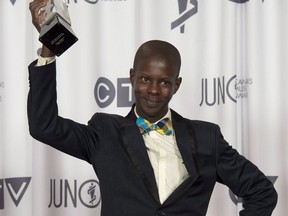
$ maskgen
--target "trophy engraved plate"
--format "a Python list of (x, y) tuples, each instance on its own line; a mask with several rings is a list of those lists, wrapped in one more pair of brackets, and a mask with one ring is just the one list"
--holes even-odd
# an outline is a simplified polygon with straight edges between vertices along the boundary
[(47, 47), (57, 56), (59, 56), (74, 44), (78, 39), (74, 33), (71, 27), (71, 23), (66, 2), (63, 0), (49, 0), (44, 8), (45, 17), (43, 23), (41, 24), (41, 28), (40, 32), (39, 41)]

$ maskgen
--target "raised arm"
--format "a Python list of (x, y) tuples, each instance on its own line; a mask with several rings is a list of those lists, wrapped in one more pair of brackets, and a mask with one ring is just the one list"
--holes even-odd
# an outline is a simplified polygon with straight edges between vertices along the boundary
[[(96, 129), (88, 125), (81, 124), (68, 119), (63, 118), (58, 115), (56, 83), (56, 61), (54, 61), (54, 55), (47, 47), (43, 46), (41, 56), (37, 61), (32, 62), (29, 66), (29, 76), (30, 88), (28, 96), (28, 116), (29, 130), (32, 137), (59, 150), (68, 154), (87, 161), (90, 162), (90, 154), (95, 153), (99, 142), (95, 141), (99, 135), (100, 131), (96, 132)], [(35, 0), (30, 3), (29, 7), (32, 17), (32, 22), (39, 33), (41, 26), (40, 24), (43, 20), (44, 15), (40, 8), (46, 5), (48, 0)], [(52, 58), (53, 61), (45, 61)]]
[[(40, 32), (41, 27), (41, 23), (43, 23), (45, 15), (45, 11), (41, 9), (47, 4), (48, 0), (35, 0), (32, 2), (30, 2), (29, 7), (30, 13), (31, 11), (32, 21), (33, 25), (34, 25), (38, 32)], [(51, 57), (55, 56), (47, 47), (43, 45), (42, 47), (41, 56), (44, 57)]]

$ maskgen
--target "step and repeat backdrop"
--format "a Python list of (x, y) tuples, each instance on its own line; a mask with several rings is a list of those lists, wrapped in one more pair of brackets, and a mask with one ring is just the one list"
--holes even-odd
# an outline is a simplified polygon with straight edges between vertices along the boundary
[[(129, 82), (129, 70), (132, 66), (134, 55), (139, 45), (148, 40), (155, 39), (165, 40), (175, 45), (182, 54), (182, 64), (181, 75), (183, 79), (182, 86), (171, 102), (171, 107), (187, 118), (210, 121), (219, 124), (226, 139), (234, 147), (258, 166), (274, 184), (279, 194), (279, 200), (273, 216), (287, 216), (288, 184), (288, 100), (287, 96), (288, 90), (288, 1), (282, 0), (144, 0), (67, 0), (73, 30), (79, 39), (75, 44), (57, 59), (57, 76), (58, 102), (60, 115), (85, 124), (96, 111), (126, 115), (133, 102), (132, 88)], [(101, 197), (98, 179), (91, 166), (87, 163), (59, 152), (35, 140), (29, 135), (26, 104), (29, 86), (27, 66), (37, 58), (41, 44), (38, 40), (38, 34), (32, 24), (28, 0), (0, 0), (0, 7), (0, 141), (0, 216), (7, 216), (52, 216), (70, 215), (100, 216), (101, 206)], [(241, 208), (241, 200), (234, 196), (227, 187), (217, 184), (211, 199), (207, 216), (236, 216)]]

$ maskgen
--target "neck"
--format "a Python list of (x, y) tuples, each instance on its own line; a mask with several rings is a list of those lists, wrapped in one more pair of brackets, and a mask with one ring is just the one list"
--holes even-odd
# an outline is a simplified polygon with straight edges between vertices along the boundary
[(168, 107), (168, 111), (163, 115), (159, 116), (143, 116), (138, 114), (137, 111), (136, 107), (135, 105), (134, 111), (137, 118), (140, 117), (141, 117), (147, 120), (151, 123), (154, 123), (162, 119), (167, 117), (171, 119), (171, 112), (169, 108)]

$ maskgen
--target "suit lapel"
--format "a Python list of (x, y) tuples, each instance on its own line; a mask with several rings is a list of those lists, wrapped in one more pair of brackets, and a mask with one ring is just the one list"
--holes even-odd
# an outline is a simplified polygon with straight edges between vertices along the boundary
[(141, 177), (145, 185), (157, 203), (160, 204), (158, 192), (157, 185), (155, 178), (153, 169), (149, 159), (144, 141), (137, 125), (136, 124), (136, 117), (132, 108), (131, 112), (125, 117), (121, 126), (121, 133), (124, 144), (129, 155)]
[(183, 161), (188, 172), (190, 177), (192, 177), (192, 178), (198, 174), (198, 170), (196, 154), (196, 144), (195, 137), (193, 129), (190, 125), (188, 125), (184, 118), (179, 115), (173, 111), (172, 112), (172, 121), (173, 127), (175, 131), (177, 144), (182, 157)]
[(187, 189), (189, 189), (191, 185), (195, 182), (199, 175), (196, 153), (196, 142), (194, 132), (192, 127), (188, 124), (184, 118), (172, 110), (171, 109), (172, 115), (172, 120), (173, 128), (175, 131), (177, 144), (184, 163), (189, 175), (189, 177), (176, 188), (172, 193), (165, 201), (162, 205), (167, 205), (173, 202), (183, 195)]

